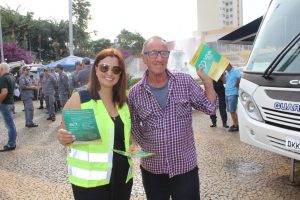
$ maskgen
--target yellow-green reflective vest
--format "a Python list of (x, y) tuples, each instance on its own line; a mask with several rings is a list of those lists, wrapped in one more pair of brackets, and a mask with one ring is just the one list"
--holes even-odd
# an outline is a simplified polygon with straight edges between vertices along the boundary
[[(75, 185), (87, 188), (109, 184), (111, 175), (112, 168), (113, 154), (112, 150), (114, 145), (114, 124), (101, 99), (100, 98), (96, 100), (91, 99), (90, 94), (88, 90), (82, 90), (77, 92), (79, 92), (81, 103), (81, 109), (93, 109), (94, 111), (97, 124), (102, 140), (101, 144), (74, 144), (70, 146), (70, 151), (67, 158), (68, 168), (68, 177), (70, 182)], [(128, 151), (130, 144), (130, 131), (131, 127), (130, 114), (127, 103), (120, 108), (116, 108), (124, 125), (125, 150)], [(129, 169), (126, 181), (126, 184), (133, 176), (133, 171), (132, 160), (128, 158), (129, 165)]]

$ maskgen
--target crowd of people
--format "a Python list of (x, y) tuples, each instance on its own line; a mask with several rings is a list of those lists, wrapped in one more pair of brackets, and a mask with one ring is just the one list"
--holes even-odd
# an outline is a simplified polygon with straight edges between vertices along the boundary
[[(227, 72), (218, 82), (213, 83), (212, 79), (203, 73), (204, 66), (198, 69), (197, 74), (202, 81), (204, 89), (189, 75), (179, 72), (172, 72), (167, 69), (168, 60), (170, 52), (166, 41), (160, 37), (154, 36), (145, 41), (141, 54), (141, 58), (147, 67), (142, 79), (131, 88), (127, 97), (126, 86), (126, 69), (122, 53), (116, 49), (104, 49), (95, 57), (95, 61), (92, 66), (89, 60), (83, 59), (82, 64), (83, 70), (76, 62), (76, 70), (71, 76), (71, 81), (65, 74), (62, 66), (57, 65), (55, 69), (58, 75), (54, 74), (49, 68), (45, 68), (39, 85), (35, 86), (27, 77), (28, 68), (22, 69), (22, 76), (20, 83), (22, 98), (25, 108), (25, 126), (29, 128), (38, 126), (32, 121), (33, 112), (32, 99), (32, 91), (39, 90), (41, 95), (40, 99), (45, 98), (50, 120), (55, 121), (56, 87), (61, 106), (66, 110), (79, 109), (93, 109), (96, 123), (102, 139), (102, 143), (76, 143), (76, 137), (67, 130), (63, 119), (57, 135), (58, 141), (70, 149), (67, 160), (69, 181), (72, 185), (74, 199), (88, 199), (129, 200), (134, 176), (131, 158), (115, 153), (113, 149), (128, 152), (142, 151), (153, 153), (151, 157), (141, 158), (141, 170), (144, 189), (148, 200), (156, 200), (183, 199), (196, 200), (200, 199), (200, 181), (198, 172), (197, 157), (192, 125), (192, 108), (212, 116), (212, 125), (216, 125), (216, 112), (219, 103), (224, 128), (228, 127), (227, 118), (224, 114), (225, 102), (233, 120), (233, 125), (229, 128), (234, 131), (238, 130), (236, 110), (239, 76), (231, 65), (226, 68)], [(3, 75), (2, 68), (7, 69), (0, 64), (0, 75), (7, 78), (0, 80), (0, 111), (4, 113), (3, 104), (11, 105), (11, 101), (4, 102), (2, 95), (7, 90), (12, 91), (1, 82), (8, 82), (8, 75)], [(16, 134), (14, 124), (9, 130), (10, 139), (15, 141), (6, 145), (11, 150), (16, 148), (15, 140)], [(225, 92), (219, 93), (218, 86), (225, 84)], [(12, 118), (4, 122), (11, 125)], [(44, 108), (42, 103), (39, 108)]]

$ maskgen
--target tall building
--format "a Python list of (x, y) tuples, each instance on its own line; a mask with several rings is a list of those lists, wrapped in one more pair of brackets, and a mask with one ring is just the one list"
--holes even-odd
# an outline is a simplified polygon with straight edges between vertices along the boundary
[(198, 35), (204, 32), (215, 30), (230, 28), (236, 28), (242, 26), (243, 21), (242, 18), (242, 0), (197, 0), (198, 25)]

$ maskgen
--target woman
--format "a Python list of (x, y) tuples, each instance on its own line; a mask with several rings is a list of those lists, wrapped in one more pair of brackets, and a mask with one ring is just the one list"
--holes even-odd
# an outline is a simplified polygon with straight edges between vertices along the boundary
[(130, 130), (131, 126), (129, 110), (126, 101), (126, 77), (124, 60), (120, 52), (115, 49), (105, 49), (98, 54), (91, 70), (89, 82), (86, 88), (74, 93), (63, 109), (93, 109), (94, 111), (97, 124), (102, 140), (101, 144), (81, 144), (71, 143), (76, 139), (65, 128), (65, 124), (62, 122), (62, 128), (58, 133), (58, 139), (60, 143), (66, 146), (70, 145), (71, 150), (67, 158), (68, 166), (68, 176), (72, 186), (74, 196), (76, 200), (78, 199), (125, 200), (129, 199), (133, 183), (132, 179), (133, 175), (132, 160), (126, 157), (115, 153), (111, 149), (116, 149), (124, 151), (129, 151)]

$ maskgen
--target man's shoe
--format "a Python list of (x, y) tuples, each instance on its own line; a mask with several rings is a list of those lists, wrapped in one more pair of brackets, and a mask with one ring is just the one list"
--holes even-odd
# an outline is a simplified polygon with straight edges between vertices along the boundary
[(47, 120), (52, 120), (52, 117), (48, 117)]
[(230, 127), (226, 124), (224, 124), (223, 126), (224, 128), (228, 128)]
[(29, 128), (38, 127), (38, 125), (33, 123), (33, 124), (27, 125), (25, 126)]
[(15, 150), (16, 146), (12, 146), (7, 145), (3, 146), (3, 149), (1, 150), (0, 151), (10, 151)]
[(56, 121), (56, 118), (54, 117), (51, 118), (52, 121)]
[(211, 127), (216, 127), (216, 124), (212, 124), (212, 125), (209, 126)]
[(234, 132), (239, 131), (239, 127), (237, 126), (233, 126), (235, 125), (231, 126), (228, 130), (228, 132)]

